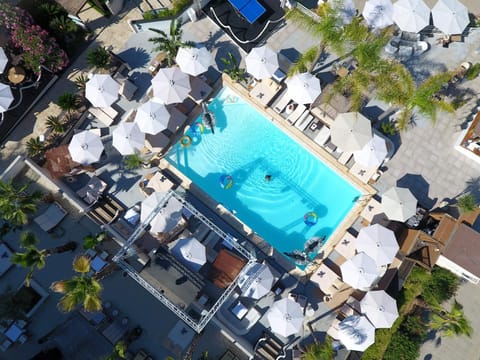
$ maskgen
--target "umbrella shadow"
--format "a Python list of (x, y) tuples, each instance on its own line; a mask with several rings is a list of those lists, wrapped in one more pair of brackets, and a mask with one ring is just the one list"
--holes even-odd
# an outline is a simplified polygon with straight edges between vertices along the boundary
[(411, 192), (416, 198), (419, 204), (426, 209), (430, 209), (434, 206), (437, 201), (437, 198), (433, 199), (429, 198), (429, 190), (430, 186), (423, 176), (419, 174), (407, 174), (397, 180), (397, 186), (403, 188), (408, 188)]

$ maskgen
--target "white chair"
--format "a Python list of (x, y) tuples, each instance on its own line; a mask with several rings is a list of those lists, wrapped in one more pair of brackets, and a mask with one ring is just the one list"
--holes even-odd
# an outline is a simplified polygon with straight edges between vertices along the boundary
[(294, 125), (304, 112), (306, 112), (306, 108), (304, 105), (300, 104), (298, 104), (294, 111), (288, 116), (286, 120), (290, 125)]
[(283, 112), (287, 105), (292, 101), (290, 96), (286, 94), (288, 93), (285, 91), (281, 96), (278, 102), (273, 107), (275, 112), (279, 113)]
[(22, 334), (18, 339), (19, 340), (17, 340), (19, 344), (23, 344), (28, 340), (28, 336), (26, 334)]
[(326, 126), (322, 126), (313, 140), (315, 140), (313, 141), (321, 146), (322, 146), (329, 140), (330, 136), (330, 129)]
[(307, 111), (306, 111), (295, 124), (295, 127), (299, 129), (300, 131), (304, 131), (313, 119), (313, 115), (312, 115)]

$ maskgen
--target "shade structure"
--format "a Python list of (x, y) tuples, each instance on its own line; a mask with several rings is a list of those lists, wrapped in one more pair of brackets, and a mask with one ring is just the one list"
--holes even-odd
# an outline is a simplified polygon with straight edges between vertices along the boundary
[(429, 25), (430, 19), (430, 8), (425, 4), (423, 0), (399, 0), (393, 4), (393, 20), (402, 31), (417, 33)]
[(117, 83), (110, 75), (104, 74), (94, 74), (90, 80), (86, 84), (85, 95), (89, 102), (95, 107), (108, 107), (118, 100), (118, 96), (120, 88), (120, 84)]
[(298, 332), (302, 327), (304, 318), (302, 309), (298, 303), (288, 298), (284, 298), (275, 302), (274, 302), (267, 314), (267, 318), (273, 332), (283, 337), (287, 337)]
[(348, 113), (342, 113), (338, 114), (331, 128), (331, 139), (333, 143), (344, 151), (348, 151), (352, 152), (361, 150), (368, 142), (372, 140), (372, 133), (371, 124), (369, 120), (361, 114), (357, 112), (350, 112)]
[(372, 284), (374, 283), (378, 276), (377, 264), (376, 264), (374, 259), (362, 252), (349, 259), (340, 266), (343, 281), (353, 287), (353, 288), (365, 291), (369, 289)]
[(0, 113), (6, 112), (10, 106), (14, 99), (10, 86), (6, 85), (7, 84), (0, 83)]
[(338, 340), (344, 345), (347, 350), (354, 351), (364, 351), (375, 342), (375, 328), (368, 320), (365, 316), (352, 315), (346, 318), (339, 323)]
[(2, 74), (5, 69), (8, 62), (8, 59), (4, 50), (1, 46), (0, 48), (0, 74)]
[(384, 212), (387, 217), (392, 220), (403, 222), (407, 221), (408, 219), (416, 214), (417, 200), (410, 191), (410, 190), (406, 188), (392, 187), (383, 194), (381, 203)]
[(164, 104), (159, 102), (154, 99), (152, 99), (145, 103), (138, 108), (135, 118), (135, 122), (138, 126), (141, 131), (148, 134), (155, 135), (164, 130), (167, 129), (169, 120), (170, 118), (170, 114)]
[(197, 48), (193, 47), (189, 47), (185, 48), (183, 47), (178, 50), (176, 58), (176, 63), (184, 73), (194, 76), (200, 75), (208, 70), (209, 66), (213, 64), (213, 58), (211, 53), (204, 47)]
[(114, 147), (123, 155), (132, 155), (137, 151), (143, 148), (145, 143), (145, 134), (141, 131), (136, 123), (130, 123), (124, 122), (119, 124), (117, 128), (112, 132), (113, 141), (112, 142)]
[(369, 291), (360, 302), (361, 310), (362, 312), (376, 328), (390, 328), (398, 317), (398, 312), (396, 300), (394, 299), (383, 290), (379, 290), (375, 291)]
[[(175, 197), (170, 197), (164, 207), (158, 209), (158, 213), (153, 218), (150, 222), (151, 232), (169, 232), (177, 225), (181, 218), (183, 206)], [(155, 192), (142, 201), (140, 219), (142, 223), (145, 221), (156, 208), (159, 203), (166, 197), (165, 193), (159, 192)]]
[(245, 59), (247, 72), (251, 74), (254, 78), (259, 79), (263, 79), (270, 78), (275, 72), (279, 66), (277, 53), (272, 50), (266, 46), (261, 47), (253, 48), (250, 52)]
[(88, 131), (82, 131), (82, 132), (75, 134), (72, 138), (68, 147), (71, 156), (73, 161), (77, 162), (83, 165), (87, 165), (98, 161), (99, 160), (104, 149), (103, 143), (98, 135), (92, 132)]
[(194, 271), (198, 271), (207, 261), (206, 254), (206, 250), (204, 245), (194, 237), (189, 238), (185, 238), (179, 239), (173, 248), (172, 253), (189, 268)]
[(385, 139), (373, 133), (373, 138), (360, 150), (354, 152), (355, 161), (367, 167), (372, 167), (379, 166), (384, 160), (388, 153), (387, 147)]
[(375, 29), (382, 29), (393, 24), (393, 6), (390, 0), (367, 0), (362, 14), (367, 24)]
[(393, 231), (379, 224), (375, 224), (370, 226), (365, 227), (360, 230), (356, 240), (356, 250), (359, 252), (364, 252), (374, 259), (377, 265), (380, 266), (390, 264), (398, 252), (399, 248), (395, 235)]
[(242, 291), (242, 295), (254, 299), (259, 299), (268, 294), (271, 289), (275, 279), (268, 265), (258, 263), (254, 263), (251, 267), (247, 268), (241, 279), (242, 280), (239, 286)]
[(457, 0), (439, 0), (432, 9), (432, 17), (434, 26), (445, 34), (451, 35), (452, 34), (461, 34), (470, 22), (467, 7)]
[(292, 100), (300, 104), (309, 104), (314, 102), (321, 92), (320, 80), (308, 72), (304, 73), (297, 74), (290, 78), (286, 80), (288, 89), (288, 94)]
[(153, 92), (155, 97), (165, 104), (180, 103), (187, 97), (191, 90), (189, 76), (176, 67), (171, 67), (169, 68), (163, 68), (159, 70), (157, 74), (152, 80)]

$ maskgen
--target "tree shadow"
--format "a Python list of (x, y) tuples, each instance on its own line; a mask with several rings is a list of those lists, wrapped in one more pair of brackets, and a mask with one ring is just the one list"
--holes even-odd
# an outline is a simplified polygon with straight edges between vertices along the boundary
[(121, 59), (127, 63), (132, 68), (141, 68), (145, 66), (150, 60), (150, 54), (144, 48), (136, 47), (134, 48), (129, 48), (117, 54)]

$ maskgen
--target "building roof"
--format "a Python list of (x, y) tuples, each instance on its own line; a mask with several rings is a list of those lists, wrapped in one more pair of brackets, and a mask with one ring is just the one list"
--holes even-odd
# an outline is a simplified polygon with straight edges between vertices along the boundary
[(247, 262), (246, 260), (234, 254), (226, 249), (221, 249), (213, 264), (211, 269), (210, 278), (214, 284), (221, 288), (227, 288), (234, 280)]
[(87, 0), (56, 0), (56, 2), (64, 8), (69, 14), (73, 15), (77, 15), (83, 7), (87, 2)]
[(480, 276), (480, 233), (476, 231), (466, 224), (461, 223), (452, 234), (450, 240), (447, 244), (446, 248), (443, 253), (443, 256), (477, 276)]

